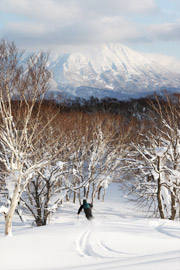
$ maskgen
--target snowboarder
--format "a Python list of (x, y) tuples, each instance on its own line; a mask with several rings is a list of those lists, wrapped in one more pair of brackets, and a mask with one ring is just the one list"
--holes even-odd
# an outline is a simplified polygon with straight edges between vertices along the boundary
[(92, 211), (93, 205), (89, 203), (88, 204), (85, 198), (83, 201), (83, 203), (80, 207), (77, 214), (79, 215), (83, 208), (85, 213), (87, 219), (90, 220), (93, 218)]

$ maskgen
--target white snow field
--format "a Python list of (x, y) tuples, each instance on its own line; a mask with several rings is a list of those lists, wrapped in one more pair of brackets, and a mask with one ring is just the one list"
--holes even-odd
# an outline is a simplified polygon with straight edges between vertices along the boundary
[(107, 191), (106, 201), (104, 203), (95, 201), (93, 213), (95, 218), (92, 222), (87, 221), (82, 211), (78, 220), (77, 216), (78, 204), (66, 203), (61, 208), (51, 224), (41, 227), (32, 227), (19, 221), (18, 217), (15, 217), (13, 224), (13, 236), (4, 237), (4, 227), (2, 214), (0, 218), (0, 270), (7, 270), (87, 270), (109, 270), (113, 269), (138, 270), (180, 270), (180, 222), (174, 221), (147, 218), (134, 207), (132, 203), (128, 203), (122, 197), (121, 193), (118, 189), (117, 184), (111, 184)]

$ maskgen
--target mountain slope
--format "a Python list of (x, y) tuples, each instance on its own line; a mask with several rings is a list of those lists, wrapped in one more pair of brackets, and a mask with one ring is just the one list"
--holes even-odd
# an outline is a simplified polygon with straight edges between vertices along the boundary
[(108, 187), (105, 202), (94, 201), (93, 213), (95, 218), (92, 222), (87, 221), (83, 212), (82, 212), (77, 220), (77, 210), (79, 207), (79, 203), (66, 202), (60, 207), (59, 212), (54, 215), (54, 221), (50, 224), (46, 226), (32, 228), (29, 222), (22, 223), (16, 214), (13, 220), (13, 237), (4, 237), (3, 231), (4, 219), (3, 215), (0, 215), (0, 252), (1, 256), (0, 265), (0, 270), (36, 270), (40, 269), (49, 270), (111, 270), (153, 270), (151, 269), (160, 270), (179, 269), (180, 258), (179, 239), (179, 222), (175, 221), (145, 218), (143, 214), (137, 211), (137, 207), (131, 203), (127, 202), (116, 184), (112, 184)]
[(72, 95), (87, 98), (93, 95), (99, 98), (107, 96), (120, 98), (124, 96), (125, 97), (136, 95), (140, 95), (162, 89), (180, 88), (180, 74), (175, 74), (161, 66), (157, 63), (146, 58), (142, 55), (120, 44), (107, 44), (87, 51), (63, 55), (58, 54), (50, 56), (49, 67), (53, 73), (53, 79), (56, 83), (56, 90), (64, 91)]

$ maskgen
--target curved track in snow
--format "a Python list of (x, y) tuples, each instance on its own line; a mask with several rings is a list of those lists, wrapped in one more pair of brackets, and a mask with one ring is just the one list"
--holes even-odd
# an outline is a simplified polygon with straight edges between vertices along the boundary
[(76, 248), (78, 253), (82, 256), (99, 257), (100, 257), (99, 254), (97, 254), (93, 249), (93, 245), (95, 244), (91, 244), (91, 237), (93, 230), (89, 227), (87, 227), (80, 235), (76, 241)]
[[(162, 270), (180, 270), (180, 231), (179, 222), (175, 222), (156, 219), (147, 219), (142, 216), (125, 202), (120, 200), (118, 192), (118, 200), (115, 202), (111, 201), (103, 203), (98, 202), (96, 207), (98, 211), (94, 212), (95, 219), (91, 222), (87, 221), (83, 213), (76, 221), (76, 216), (78, 205), (67, 203), (61, 209), (60, 214), (53, 224), (46, 226), (34, 228), (25, 227), (25, 225), (20, 222), (18, 216), (14, 223), (13, 229), (14, 237), (4, 237), (2, 229), (4, 218), (0, 216), (0, 270), (88, 270)], [(112, 198), (115, 199), (115, 191), (113, 190)]]
[[(120, 229), (120, 223), (118, 227), (116, 223), (112, 224), (111, 222), (108, 226), (107, 222), (106, 225), (100, 224), (93, 221), (88, 224), (87, 223), (85, 228), (83, 227), (79, 235), (75, 241), (75, 249), (80, 256), (86, 257), (90, 257), (104, 259), (124, 258), (137, 255), (137, 254), (122, 251), (120, 248), (121, 247), (120, 242), (120, 237), (118, 237), (118, 233)], [(113, 230), (113, 235), (112, 233)]]
[[(78, 267), (68, 268), (69, 269), (106, 270), (113, 269), (117, 270), (122, 269), (126, 269), (151, 270), (153, 265), (155, 269), (160, 269), (156, 267), (165, 267), (162, 269), (167, 269), (167, 265), (176, 264), (178, 269), (180, 265), (180, 251), (176, 248), (170, 252), (158, 248), (157, 241), (154, 248), (154, 252), (152, 252), (153, 248), (148, 246), (153, 246), (158, 237), (160, 242), (161, 241), (166, 243), (168, 236), (173, 242), (173, 238), (179, 239), (177, 227), (174, 228), (174, 231), (165, 224), (164, 223), (152, 227), (148, 221), (143, 223), (139, 222), (129, 222), (120, 220), (120, 221), (111, 222), (109, 219), (104, 222), (96, 223), (96, 221), (88, 223), (82, 223), (80, 227), (78, 227), (79, 233), (75, 241), (75, 249), (79, 256), (93, 260), (93, 263)], [(178, 265), (178, 259), (179, 261), (179, 266)]]

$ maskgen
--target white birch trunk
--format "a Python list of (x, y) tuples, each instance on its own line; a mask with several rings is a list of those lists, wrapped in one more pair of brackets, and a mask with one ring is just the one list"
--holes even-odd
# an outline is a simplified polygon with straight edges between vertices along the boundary
[(13, 196), (11, 202), (9, 210), (7, 214), (6, 213), (5, 222), (5, 235), (11, 235), (12, 233), (12, 219), (14, 215), (15, 210), (18, 203), (19, 197), (20, 188), (20, 184), (19, 182), (15, 188)]

